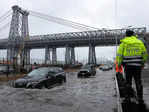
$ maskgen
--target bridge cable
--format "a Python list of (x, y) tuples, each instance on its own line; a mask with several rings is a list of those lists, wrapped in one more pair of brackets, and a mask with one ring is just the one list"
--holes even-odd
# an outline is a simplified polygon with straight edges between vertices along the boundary
[(99, 30), (99, 28), (97, 28), (93, 27), (78, 23), (74, 22), (72, 22), (72, 21), (57, 17), (51, 16), (37, 12), (33, 11), (30, 11), (30, 14), (33, 16), (39, 17), (39, 18), (53, 22), (57, 22), (56, 23), (64, 25), (75, 28), (76, 29), (78, 29), (81, 30), (79, 29), (84, 30)]
[(48, 19), (53, 19), (57, 21), (55, 22), (60, 22), (62, 25), (65, 21), (65, 25), (67, 22), (67, 26), (70, 25), (68, 26), (72, 25), (70, 26), (74, 25), (77, 26), (81, 28), (84, 28), (88, 30), (88, 29), (91, 30), (98, 30), (100, 29), (96, 28), (85, 25), (78, 23), (74, 22), (64, 19), (60, 18), (47, 15), (46, 15), (39, 13), (37, 13), (37, 12), (35, 13), (39, 15), (37, 16), (44, 17), (46, 20), (48, 16)]
[(48, 21), (57, 23), (63, 25), (71, 27), (76, 29), (83, 30), (90, 30), (92, 29), (85, 28), (81, 26), (79, 26), (72, 24), (62, 21), (59, 20), (54, 18), (49, 18), (38, 15), (34, 14), (32, 14), (32, 15), (37, 17)]
[(10, 26), (10, 22), (7, 23), (1, 27), (0, 28), (0, 32), (4, 30), (5, 29)]
[(10, 9), (9, 11), (8, 11), (0, 17), (0, 24), (2, 22), (12, 15), (12, 13)]

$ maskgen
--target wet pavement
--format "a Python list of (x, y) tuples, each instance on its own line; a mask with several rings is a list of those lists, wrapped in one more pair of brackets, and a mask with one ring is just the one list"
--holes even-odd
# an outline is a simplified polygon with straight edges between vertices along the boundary
[(148, 107), (149, 109), (149, 68), (144, 70), (143, 69), (142, 76), (143, 86), (144, 88), (143, 87), (144, 95), (144, 99), (145, 103)]
[(113, 70), (109, 71), (105, 71), (105, 72), (97, 70), (97, 73), (95, 77), (80, 79), (77, 78), (77, 74), (76, 72), (72, 72), (67, 74), (67, 82), (60, 86), (55, 87), (51, 89), (22, 89), (24, 88), (18, 89), (10, 87), (5, 84), (1, 84), (0, 87), (0, 112), (52, 112), (117, 112), (117, 101), (115, 88), (115, 84), (114, 77), (115, 75)]

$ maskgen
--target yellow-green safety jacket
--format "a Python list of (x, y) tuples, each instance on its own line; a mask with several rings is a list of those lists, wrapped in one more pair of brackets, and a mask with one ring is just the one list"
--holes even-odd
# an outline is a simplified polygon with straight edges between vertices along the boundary
[(136, 38), (138, 37), (132, 36), (130, 37), (125, 37), (125, 38), (121, 40), (121, 43), (117, 51), (116, 61), (117, 61), (119, 67), (122, 63), (125, 65), (141, 66), (143, 66), (146, 61), (147, 61), (147, 57), (148, 57), (147, 51), (145, 47), (143, 42), (140, 40)]

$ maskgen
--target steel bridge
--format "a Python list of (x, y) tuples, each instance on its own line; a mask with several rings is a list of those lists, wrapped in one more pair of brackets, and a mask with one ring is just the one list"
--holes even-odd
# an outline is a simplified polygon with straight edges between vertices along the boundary
[[(13, 62), (13, 58), (18, 56), (19, 54), (21, 58), (21, 63), (28, 64), (30, 64), (30, 50), (32, 49), (41, 48), (45, 48), (45, 63), (53, 62), (52, 63), (52, 64), (56, 64), (57, 60), (57, 55), (56, 48), (60, 48), (64, 47), (66, 48), (65, 59), (65, 63), (68, 64), (75, 64), (75, 52), (74, 48), (77, 47), (89, 46), (89, 54), (88, 63), (92, 64), (96, 64), (96, 58), (95, 47), (98, 46), (115, 46), (119, 44), (121, 39), (125, 37), (125, 35), (126, 29), (111, 29), (113, 30), (100, 29), (80, 24), (77, 24), (73, 22), (64, 20), (64, 19), (49, 16), (51, 17), (45, 18), (51, 21), (76, 28), (82, 29), (85, 31), (78, 32), (60, 33), (56, 34), (38, 35), (29, 36), (28, 20), (28, 16), (30, 13), (38, 17), (42, 17), (42, 14), (40, 14), (36, 12), (23, 10), (19, 7), (17, 6), (13, 6), (12, 9), (13, 10), (11, 22), (10, 27), (9, 35), (8, 39), (1, 39), (0, 42), (0, 49), (7, 49), (7, 59)], [(140, 28), (131, 28), (139, 38), (144, 39), (145, 37), (146, 29), (147, 28), (144, 27)], [(52, 54), (52, 60), (50, 60), (51, 58), (51, 52)]]

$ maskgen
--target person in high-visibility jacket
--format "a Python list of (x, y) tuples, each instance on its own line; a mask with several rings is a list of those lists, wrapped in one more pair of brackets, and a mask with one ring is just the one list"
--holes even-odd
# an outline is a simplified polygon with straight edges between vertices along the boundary
[(147, 52), (146, 47), (145, 49), (144, 43), (135, 36), (134, 37), (134, 32), (130, 30), (126, 30), (126, 36), (125, 38), (121, 40), (121, 43), (117, 51), (116, 61), (117, 61), (119, 68), (122, 64), (123, 65), (125, 73), (127, 91), (126, 100), (129, 99), (130, 101), (130, 96), (129, 89), (131, 88), (132, 84), (132, 77), (134, 77), (135, 83), (136, 85), (137, 95), (139, 103), (142, 103), (143, 101), (143, 88), (141, 80), (141, 74), (142, 68), (147, 60), (148, 55)]

